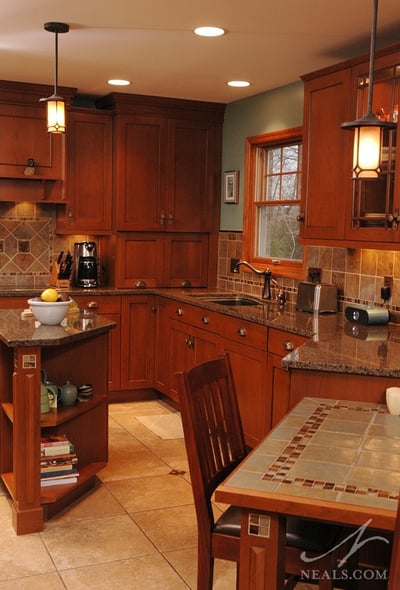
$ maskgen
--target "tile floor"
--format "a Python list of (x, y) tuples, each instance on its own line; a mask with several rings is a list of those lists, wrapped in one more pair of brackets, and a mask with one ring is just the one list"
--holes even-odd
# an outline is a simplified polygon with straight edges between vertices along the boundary
[[(109, 465), (98, 474), (102, 484), (93, 492), (60, 515), (45, 523), (44, 530), (39, 533), (17, 536), (12, 528), (10, 502), (4, 489), (0, 487), (0, 590), (92, 590), (148, 590), (196, 590), (196, 522), (185, 450), (176, 412), (159, 400), (111, 405), (109, 426), (110, 442)], [(214, 586), (214, 590), (233, 590), (235, 586), (235, 565), (229, 562), (217, 561)], [(155, 425), (159, 434), (153, 433), (151, 415), (154, 419), (171, 413), (171, 432), (164, 420)], [(308, 585), (299, 584), (296, 590), (308, 590)]]

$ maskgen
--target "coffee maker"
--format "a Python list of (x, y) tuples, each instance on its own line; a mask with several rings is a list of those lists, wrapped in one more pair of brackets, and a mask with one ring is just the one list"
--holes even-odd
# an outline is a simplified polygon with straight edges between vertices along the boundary
[(98, 287), (98, 280), (97, 269), (98, 263), (96, 251), (96, 243), (92, 241), (88, 242), (80, 242), (74, 244), (74, 284), (78, 287), (89, 288)]

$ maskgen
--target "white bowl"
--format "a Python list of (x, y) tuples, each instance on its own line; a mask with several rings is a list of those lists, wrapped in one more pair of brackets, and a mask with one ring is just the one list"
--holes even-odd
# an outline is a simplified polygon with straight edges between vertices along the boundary
[(44, 325), (58, 325), (65, 318), (69, 306), (72, 301), (70, 298), (66, 301), (48, 302), (43, 301), (38, 297), (27, 300), (32, 312), (37, 320)]

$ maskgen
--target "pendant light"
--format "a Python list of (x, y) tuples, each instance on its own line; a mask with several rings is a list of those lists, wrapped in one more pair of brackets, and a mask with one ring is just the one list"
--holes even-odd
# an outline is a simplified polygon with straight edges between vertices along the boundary
[(57, 94), (58, 76), (58, 33), (67, 33), (69, 30), (69, 25), (64, 23), (56, 22), (49, 22), (44, 24), (44, 29), (47, 31), (55, 34), (55, 55), (54, 78), (54, 92), (50, 97), (41, 99), (39, 100), (47, 103), (47, 130), (51, 133), (64, 133), (66, 129), (65, 118), (65, 100)]
[(372, 111), (373, 105), (373, 92), (375, 51), (378, 5), (378, 0), (373, 0), (373, 11), (370, 46), (370, 52), (367, 113), (359, 119), (350, 122), (346, 122), (341, 125), (342, 128), (348, 130), (354, 130), (353, 167), (353, 179), (376, 179), (380, 177), (381, 169), (381, 160), (382, 146), (384, 130), (396, 129), (397, 123), (380, 119), (374, 115)]

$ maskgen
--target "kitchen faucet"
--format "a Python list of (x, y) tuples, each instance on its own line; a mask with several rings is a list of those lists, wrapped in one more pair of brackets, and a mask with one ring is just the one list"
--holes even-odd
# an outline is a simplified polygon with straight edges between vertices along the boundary
[(262, 298), (267, 300), (271, 300), (271, 284), (275, 285), (278, 289), (277, 299), (279, 304), (283, 306), (286, 300), (285, 294), (283, 289), (279, 285), (277, 281), (272, 277), (272, 273), (270, 269), (260, 270), (257, 269), (245, 260), (238, 260), (233, 267), (233, 272), (238, 273), (239, 271), (239, 266), (243, 265), (250, 269), (254, 273), (259, 275), (264, 276), (264, 282)]

